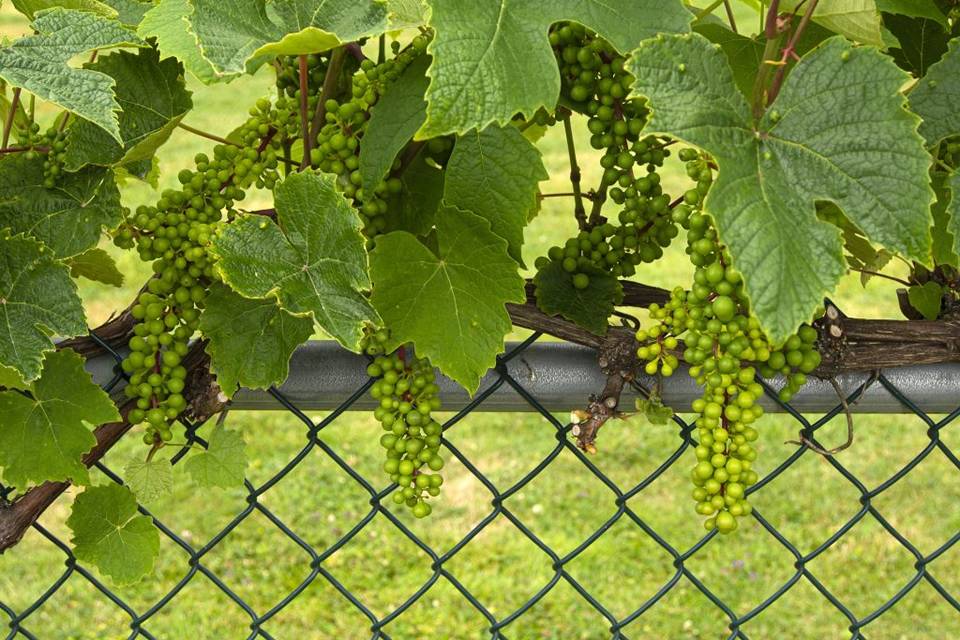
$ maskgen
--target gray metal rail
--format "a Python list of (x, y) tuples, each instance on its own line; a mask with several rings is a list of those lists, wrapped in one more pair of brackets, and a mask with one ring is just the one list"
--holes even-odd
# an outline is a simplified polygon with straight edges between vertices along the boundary
[[(602, 390), (605, 379), (596, 362), (596, 353), (591, 349), (569, 344), (544, 342), (531, 345), (507, 363), (507, 371), (550, 411), (565, 412), (585, 405), (589, 396)], [(302, 346), (295, 353), (290, 364), (290, 376), (280, 389), (289, 400), (304, 410), (328, 410), (336, 407), (366, 382), (366, 358), (350, 353), (333, 342), (317, 341)], [(913, 366), (885, 370), (884, 375), (907, 397), (927, 413), (948, 413), (960, 407), (960, 363), (933, 366)], [(812, 378), (790, 403), (799, 412), (826, 412), (838, 404), (837, 393), (828, 382)], [(908, 410), (880, 384), (872, 384), (850, 410), (860, 413), (901, 413)], [(663, 389), (664, 402), (683, 411), (701, 394), (694, 382), (681, 370), (666, 380)], [(531, 407), (508, 385), (503, 385), (478, 408), (482, 411), (532, 411)], [(236, 395), (232, 408), (239, 410), (272, 410), (282, 408), (267, 391), (244, 389)], [(459, 410), (469, 402), (469, 395), (454, 382), (442, 377), (439, 382), (445, 410)], [(114, 358), (106, 356), (88, 360), (88, 367), (97, 382), (106, 383), (113, 376)], [(837, 383), (849, 394), (871, 376), (857, 373), (838, 376)], [(638, 393), (627, 387), (620, 406), (631, 407)], [(371, 409), (377, 402), (366, 396), (354, 405), (356, 409)], [(497, 372), (489, 372), (481, 383), (481, 390), (497, 381)], [(777, 404), (765, 397), (763, 404), (769, 411), (783, 411)], [(643, 376), (639, 382), (650, 389), (655, 381)], [(778, 389), (782, 382), (774, 379), (771, 385)]]

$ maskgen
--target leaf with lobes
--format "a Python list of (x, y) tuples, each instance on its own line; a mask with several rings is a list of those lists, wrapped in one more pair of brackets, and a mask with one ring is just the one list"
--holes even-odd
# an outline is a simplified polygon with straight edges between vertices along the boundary
[(749, 105), (738, 89), (723, 52), (701, 36), (662, 36), (642, 43), (627, 66), (635, 76), (634, 95), (647, 97), (652, 114), (646, 130), (678, 138), (710, 153), (719, 164), (719, 175), (704, 203), (744, 279), (753, 310), (774, 341), (782, 341), (811, 316), (845, 271), (838, 228), (816, 219), (815, 202), (832, 201), (872, 241), (920, 262), (929, 263), (932, 191), (928, 183), (929, 158), (917, 133), (918, 119), (904, 108), (906, 102), (900, 91), (908, 76), (887, 57), (872, 48), (856, 48), (838, 36), (826, 41), (802, 58), (785, 82), (782, 91), (758, 123), (754, 121)]

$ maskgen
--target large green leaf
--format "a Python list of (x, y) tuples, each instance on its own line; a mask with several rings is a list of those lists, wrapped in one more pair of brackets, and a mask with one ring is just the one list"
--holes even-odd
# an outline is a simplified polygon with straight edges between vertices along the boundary
[(374, 281), (373, 302), (391, 331), (390, 349), (412, 341), (418, 355), (427, 357), (446, 374), (472, 393), (478, 388), (481, 376), (495, 364), (495, 356), (503, 351), (504, 337), (513, 327), (504, 303), (525, 301), (524, 283), (518, 272), (516, 263), (507, 252), (506, 242), (491, 231), (489, 223), (482, 217), (448, 206), (438, 212), (436, 222), (438, 249), (436, 254), (410, 233), (394, 232), (379, 237), (371, 258), (371, 270)]
[(658, 33), (688, 32), (691, 15), (679, 0), (553, 0), (547, 3), (536, 0), (431, 0), (430, 24), (437, 34), (429, 48), (434, 60), (429, 72), (431, 83), (427, 93), (429, 118), (417, 135), (423, 139), (451, 133), (463, 134), (472, 129), (482, 130), (494, 122), (505, 126), (517, 112), (531, 117), (541, 107), (554, 108), (561, 86), (557, 64), (548, 41), (548, 27), (554, 22), (568, 20), (579, 22), (596, 31), (620, 51), (629, 52), (642, 40)]
[(209, 342), (206, 348), (211, 357), (211, 367), (216, 375), (220, 388), (230, 397), (239, 386), (263, 389), (282, 382), (287, 378), (290, 358), (295, 348), (310, 338), (313, 328), (311, 318), (295, 316), (281, 309), (274, 298), (260, 299), (243, 298), (222, 284), (211, 288), (201, 320), (200, 329)]
[(120, 144), (97, 126), (85, 120), (75, 121), (68, 130), (65, 165), (68, 171), (75, 171), (88, 164), (107, 166), (139, 162), (151, 159), (158, 148), (165, 143), (182, 118), (192, 107), (191, 93), (187, 91), (182, 76), (182, 66), (174, 59), (159, 60), (159, 52), (150, 48), (145, 48), (136, 53), (121, 51), (101, 58), (88, 68), (108, 75), (116, 81), (115, 96), (122, 110), (119, 116)]
[(27, 380), (34, 380), (40, 375), (43, 352), (52, 348), (50, 333), (72, 338), (86, 331), (86, 324), (81, 303), (67, 267), (56, 261), (51, 251), (36, 241), (21, 235), (12, 237), (0, 229), (0, 363), (16, 370)]
[(919, 77), (924, 75), (931, 66), (943, 57), (947, 50), (950, 37), (942, 25), (934, 20), (897, 15), (886, 15), (884, 24), (898, 40), (901, 46), (889, 51), (898, 65)]
[(158, 46), (164, 56), (173, 56), (180, 60), (186, 69), (203, 82), (210, 83), (218, 78), (212, 65), (203, 55), (190, 21), (194, 9), (189, 0), (161, 0), (145, 15), (138, 28), (138, 35), (144, 39), (155, 38)]
[[(821, 0), (814, 11), (813, 20), (828, 29), (856, 41), (881, 47), (885, 46), (881, 26), (881, 16), (875, 0)], [(801, 0), (783, 0), (780, 4), (781, 10), (786, 12), (805, 11), (807, 5)], [(805, 6), (799, 6), (802, 2)]]
[(426, 71), (431, 59), (427, 56), (421, 56), (407, 67), (373, 108), (360, 145), (360, 170), (366, 190), (373, 190), (387, 174), (397, 155), (407, 144), (426, 119), (426, 104), (424, 96), (428, 83)]
[(193, 0), (194, 12), (190, 18), (204, 56), (220, 75), (230, 75), (252, 71), (270, 56), (315, 53), (329, 50), (344, 42), (381, 33), (387, 29), (387, 10), (383, 3), (372, 0), (276, 0), (268, 5), (262, 0)]
[(928, 145), (933, 146), (948, 137), (960, 135), (960, 38), (954, 38), (950, 43), (949, 50), (940, 61), (930, 67), (927, 73), (910, 93), (910, 106), (923, 120), (920, 126), (920, 133), (926, 138)]
[(524, 227), (538, 208), (538, 183), (549, 178), (538, 150), (515, 126), (504, 127), (490, 126), (480, 132), (472, 131), (458, 139), (447, 166), (443, 202), (485, 217), (490, 223), (492, 231), (507, 241), (509, 253), (518, 263), (522, 262), (521, 251)]
[(702, 35), (714, 43), (720, 45), (727, 57), (735, 80), (738, 87), (745, 96), (751, 96), (760, 65), (763, 60), (764, 42), (758, 37), (752, 38), (736, 33), (722, 24), (710, 22), (702, 22), (694, 25), (693, 30)]
[(128, 488), (114, 484), (87, 488), (74, 502), (71, 514), (66, 523), (73, 533), (74, 552), (78, 559), (92, 564), (118, 584), (132, 584), (152, 572), (159, 549), (159, 532), (149, 517), (137, 514), (137, 503), (133, 493)]
[(92, 382), (90, 374), (85, 371), (83, 358), (71, 350), (51, 351), (46, 356), (41, 377), (30, 385), (30, 396), (14, 391), (0, 392), (0, 465), (5, 483), (22, 488), (48, 481), (72, 481), (85, 484), (89, 479), (87, 468), (82, 462), (82, 456), (97, 443), (89, 426), (120, 420), (120, 416), (108, 395)]
[(948, 229), (953, 236), (954, 240), (953, 248), (956, 255), (960, 255), (960, 171), (955, 171), (948, 184), (952, 195), (950, 203), (947, 208), (949, 218)]
[(590, 279), (589, 287), (580, 290), (574, 286), (572, 275), (564, 270), (561, 262), (551, 261), (549, 265), (538, 271), (534, 279), (536, 300), (539, 308), (545, 313), (551, 315), (559, 315), (598, 335), (605, 335), (608, 329), (608, 318), (623, 299), (623, 290), (619, 281), (609, 273), (593, 267), (580, 268)]
[(808, 321), (825, 293), (831, 292), (844, 270), (838, 229), (816, 218), (814, 202), (831, 200), (873, 241), (924, 263), (929, 262), (932, 191), (928, 184), (929, 157), (916, 131), (917, 118), (904, 109), (904, 97), (898, 92), (908, 76), (888, 58), (871, 48), (856, 48), (841, 38), (833, 37), (804, 57), (791, 72), (778, 98), (758, 124), (754, 122), (747, 102), (737, 89), (723, 53), (701, 36), (663, 36), (641, 44), (628, 66), (637, 78), (634, 94), (648, 96), (653, 114), (647, 130), (678, 137), (711, 153), (721, 169), (705, 204), (742, 274), (755, 312), (774, 340), (784, 340), (801, 322)]
[(0, 77), (14, 86), (23, 88), (40, 98), (56, 104), (92, 122), (120, 141), (120, 135), (116, 112), (120, 108), (113, 96), (114, 81), (111, 77), (93, 70), (71, 68), (66, 63), (73, 57), (88, 51), (124, 44), (139, 44), (139, 38), (117, 21), (92, 13), (81, 11), (71, 11), (57, 8), (41, 14), (32, 24), (37, 34), (21, 38), (8, 47), (0, 48)]
[(171, 493), (174, 484), (173, 469), (170, 460), (154, 457), (153, 459), (145, 461), (138, 458), (132, 460), (124, 467), (124, 481), (134, 493), (138, 501), (147, 503)]
[(299, 173), (287, 178), (275, 188), (276, 223), (261, 216), (250, 216), (238, 219), (227, 228), (214, 243), (214, 250), (220, 256), (219, 268), (226, 282), (241, 295), (253, 298), (276, 297), (284, 309), (299, 315), (311, 313), (319, 326), (349, 349), (358, 351), (364, 325), (380, 320), (364, 294), (370, 287), (366, 253), (357, 212), (337, 190), (334, 176)]
[(420, 153), (410, 164), (401, 176), (402, 191), (388, 200), (387, 222), (385, 231), (406, 231), (419, 236), (427, 234), (432, 228), (443, 198), (444, 184), (444, 171), (427, 162), (426, 154)]
[(227, 489), (238, 487), (242, 484), (247, 464), (244, 441), (242, 432), (229, 430), (218, 423), (209, 439), (208, 448), (187, 458), (184, 467), (196, 483), (203, 487), (217, 487)]
[(946, 17), (934, 0), (876, 0), (877, 8), (881, 11), (886, 13), (906, 16), (916, 18), (923, 18), (933, 20), (939, 23), (945, 28), (949, 26)]
[(97, 0), (12, 0), (12, 5), (20, 12), (32, 20), (35, 14), (48, 9), (59, 8), (96, 13), (107, 18), (117, 18), (118, 14), (116, 10), (104, 3)]
[(104, 227), (113, 228), (123, 219), (120, 195), (112, 172), (101, 167), (91, 167), (78, 172), (63, 174), (54, 188), (46, 188), (43, 184), (43, 160), (39, 158), (29, 159), (23, 154), (16, 154), (0, 160), (0, 228), (10, 228), (15, 233), (24, 233), (42, 241), (59, 259), (76, 255), (96, 246)]

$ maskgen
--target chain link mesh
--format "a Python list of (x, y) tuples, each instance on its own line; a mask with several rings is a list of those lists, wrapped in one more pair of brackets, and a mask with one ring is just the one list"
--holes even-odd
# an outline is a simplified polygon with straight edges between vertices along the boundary
[[(569, 426), (550, 414), (504, 366), (540, 337), (537, 333), (498, 359), (496, 381), (445, 422), (443, 446), (489, 493), (491, 510), (445, 552), (434, 548), (392, 511), (396, 506), (388, 499), (396, 485), (383, 487), (380, 476), (367, 478), (324, 438), (325, 430), (367, 393), (374, 380), (369, 380), (321, 420), (312, 419), (276, 389), (269, 390), (276, 403), (306, 426), (304, 445), (279, 471), (260, 484), (245, 481), (246, 503), (228, 524), (200, 546), (142, 505), (139, 512), (151, 518), (172, 547), (163, 547), (168, 554), (179, 548), (186, 571), (173, 587), (146, 605), (129, 601), (74, 556), (65, 540), (38, 522), (33, 527), (47, 545), (61, 553), (66, 567), (30, 605), (17, 608), (0, 599), (0, 619), (7, 618), (5, 638), (44, 638), (31, 630), (33, 616), (69, 584), (83, 580), (104, 596), (128, 626), (105, 628), (92, 637), (157, 638), (150, 623), (193, 582), (205, 578), (249, 619), (248, 638), (274, 638), (266, 626), (316, 582), (325, 582), (342, 595), (342, 616), (361, 615), (367, 622), (357, 626), (356, 637), (387, 639), (404, 637), (392, 635), (388, 626), (425, 599), (438, 582), (447, 582), (487, 624), (478, 637), (516, 640), (507, 627), (527, 613), (562, 582), (605, 621), (590, 638), (648, 638), (648, 634), (631, 635), (629, 628), (685, 581), (726, 616), (727, 630), (706, 637), (749, 639), (747, 624), (805, 581), (846, 620), (849, 639), (858, 640), (884, 628), (880, 618), (925, 582), (957, 613), (960, 603), (931, 571), (929, 565), (946, 554), (960, 539), (960, 530), (931, 552), (925, 554), (875, 506), (876, 499), (939, 450), (952, 465), (951, 473), (960, 471), (960, 461), (940, 436), (960, 413), (960, 406), (950, 414), (935, 420), (903, 395), (882, 373), (863, 383), (845, 399), (853, 404), (869, 384), (880, 384), (902, 404), (902, 412), (917, 416), (926, 426), (927, 445), (895, 473), (871, 489), (834, 457), (823, 459), (857, 494), (857, 512), (807, 554), (755, 507), (752, 517), (791, 556), (790, 575), (777, 589), (745, 610), (727, 602), (699, 578), (692, 561), (719, 537), (716, 532), (707, 533), (686, 549), (674, 545), (629, 503), (672, 469), (695, 444), (693, 426), (675, 415), (676, 448), (651, 472), (631, 486), (620, 486), (571, 442)], [(514, 483), (501, 487), (487, 476), (446, 436), (468, 414), (484, 411), (484, 401), (502, 385), (509, 385), (553, 429), (556, 444), (537, 464)], [(538, 477), (566, 451), (607, 490), (612, 515), (565, 554), (555, 550), (506, 501)], [(318, 453), (333, 463), (366, 497), (368, 509), (331, 544), (316, 548), (260, 500), (266, 492), (276, 487), (307, 458)], [(813, 562), (838, 545), (857, 524), (870, 517), (886, 531), (891, 542), (911, 555), (914, 573), (896, 593), (866, 615), (857, 616), (841, 596), (831, 591), (810, 567)], [(497, 614), (454, 573), (451, 562), (494, 521), (505, 520), (540, 551), (552, 577), (515, 609)], [(325, 562), (381, 519), (418, 549), (428, 577), (385, 615), (379, 615), (326, 566)], [(210, 569), (208, 558), (241, 524), (258, 513), (300, 550), (306, 576), (268, 608), (257, 608), (244, 599), (231, 580)], [(651, 595), (637, 594), (635, 608), (621, 617), (569, 570), (572, 563), (616, 525), (633, 527), (670, 558), (671, 574)], [(845, 411), (841, 403), (815, 421), (778, 402), (776, 391), (764, 383), (767, 395), (798, 423), (803, 436), (817, 445), (818, 430)], [(799, 447), (746, 492), (756, 495), (812, 452)], [(182, 421), (188, 445), (207, 446), (198, 432), (201, 425)], [(113, 482), (124, 483), (121, 474), (101, 461), (95, 467)], [(14, 498), (12, 489), (0, 486), (0, 504)], [(105, 386), (109, 391), (124, 380), (117, 365), (117, 375)], [(945, 631), (937, 638), (958, 638), (960, 626)], [(184, 446), (171, 460), (176, 465), (190, 449)], [(66, 611), (62, 615), (86, 616), (83, 611)], [(497, 566), (497, 571), (510, 572), (510, 566)], [(796, 637), (812, 638), (798, 629)], [(446, 637), (469, 637), (456, 632)], [(562, 637), (548, 633), (537, 637)], [(17, 547), (7, 554), (17, 556)]]

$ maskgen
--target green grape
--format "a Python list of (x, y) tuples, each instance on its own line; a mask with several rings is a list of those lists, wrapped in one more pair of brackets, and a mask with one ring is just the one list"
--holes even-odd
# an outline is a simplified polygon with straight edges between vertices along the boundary
[(374, 414), (386, 433), (380, 437), (380, 444), (385, 450), (384, 472), (399, 486), (393, 500), (398, 504), (406, 504), (417, 518), (426, 517), (432, 511), (426, 495), (437, 496), (444, 479), (438, 472), (445, 466), (440, 450), (442, 427), (430, 414), (441, 407), (433, 368), (428, 360), (410, 357), (408, 349), (402, 348), (389, 355), (384, 354), (389, 335), (388, 330), (371, 328), (366, 331), (362, 344), (363, 352), (375, 357), (367, 369), (368, 375), (379, 380), (371, 387), (371, 396), (380, 402)]
[(708, 216), (697, 210), (712, 181), (710, 165), (693, 150), (682, 150), (679, 158), (687, 163), (687, 175), (698, 181), (696, 196), (685, 196), (686, 208), (677, 219), (687, 230), (687, 253), (696, 268), (691, 289), (674, 288), (667, 303), (648, 307), (653, 326), (637, 330), (638, 354), (648, 374), (672, 375), (680, 361), (676, 354), (683, 339), (682, 359), (689, 365), (689, 373), (703, 389), (703, 395), (693, 402), (698, 445), (694, 448), (697, 462), (691, 472), (697, 513), (706, 517), (704, 527), (725, 534), (736, 530), (739, 518), (753, 512), (746, 492), (759, 478), (752, 466), (757, 454), (753, 444), (759, 435), (753, 425), (765, 412), (758, 402), (765, 390), (756, 380), (758, 374), (768, 377), (781, 373), (788, 380), (780, 393), (780, 399), (787, 402), (821, 361), (816, 349), (817, 331), (805, 324), (781, 345), (772, 344), (751, 311), (740, 273), (735, 269)]

